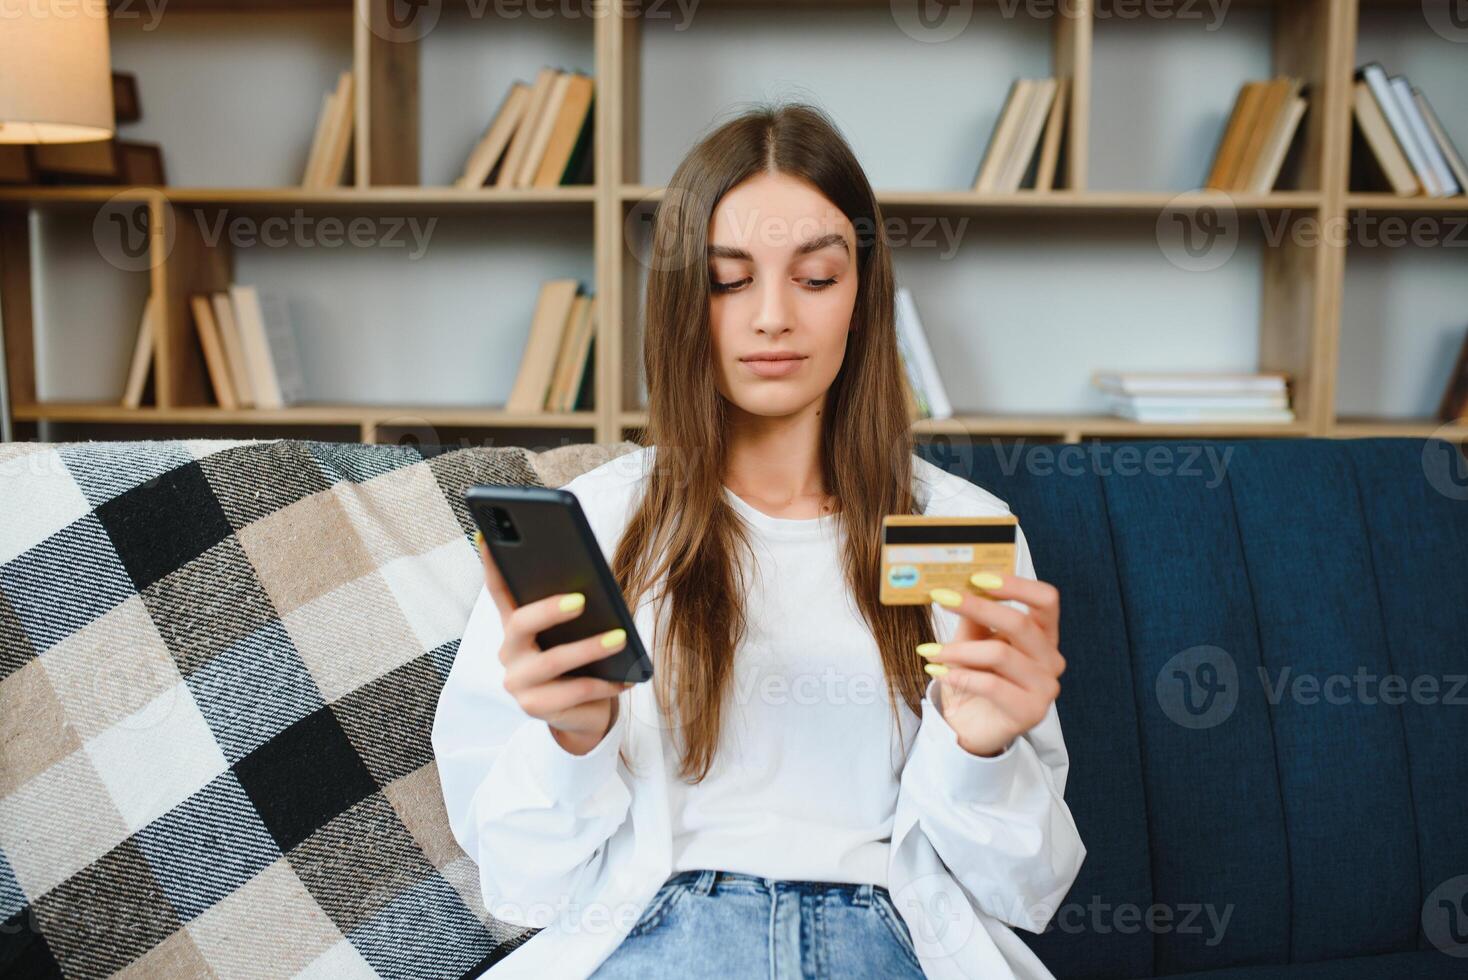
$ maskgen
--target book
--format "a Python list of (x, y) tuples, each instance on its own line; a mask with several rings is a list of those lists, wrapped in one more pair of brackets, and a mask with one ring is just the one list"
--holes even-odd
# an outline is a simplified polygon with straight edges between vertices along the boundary
[(1070, 78), (1057, 79), (1054, 97), (1044, 133), (1036, 169), (1034, 188), (1037, 192), (1047, 192), (1055, 189), (1055, 178), (1064, 132), (1067, 104), (1071, 94)]
[(1140, 409), (1125, 404), (1114, 409), (1114, 414), (1126, 419), (1141, 422), (1189, 424), (1227, 423), (1286, 423), (1294, 421), (1294, 413), (1289, 409), (1218, 409), (1212, 410), (1204, 408)]
[(146, 300), (140, 318), (138, 331), (121, 402), (122, 408), (140, 408), (148, 377), (155, 360), (157, 327), (155, 317), (157, 308), (154, 295), (150, 293)]
[(1459, 186), (1464, 192), (1468, 192), (1468, 165), (1452, 140), (1423, 93), (1414, 87), (1413, 97), (1426, 124)]
[(261, 294), (255, 286), (231, 284), (229, 291), (251, 381), (256, 393), (257, 407), (264, 409), (277, 409), (300, 402), (304, 395), (304, 385), (294, 333), (283, 297), (271, 293)]
[(905, 338), (905, 345), (917, 369), (920, 390), (927, 403), (930, 416), (935, 419), (946, 419), (952, 417), (953, 411), (921, 323), (911, 291), (905, 287), (899, 287), (896, 291), (896, 325), (899, 338)]
[(314, 186), (323, 187), (336, 187), (342, 184), (345, 166), (350, 154), (355, 110), (354, 77), (352, 71), (345, 71), (340, 74), (328, 130), (321, 158), (321, 171), (317, 176)]
[(537, 188), (555, 187), (568, 182), (565, 178), (571, 165), (573, 156), (584, 132), (595, 128), (592, 113), (594, 83), (590, 77), (581, 73), (572, 73), (566, 77), (566, 89), (555, 118), (551, 122), (548, 138), (530, 185)]
[(545, 67), (540, 70), (531, 88), (523, 118), (516, 127), (495, 181), (496, 188), (511, 189), (515, 187), (536, 128), (550, 94), (551, 90), (560, 74), (555, 68)]
[(1390, 76), (1389, 82), (1411, 130), (1413, 138), (1421, 148), (1427, 165), (1431, 172), (1433, 180), (1444, 196), (1456, 195), (1461, 191), (1435, 139), (1430, 131), (1413, 95), (1411, 86), (1402, 75)]
[(531, 187), (548, 145), (551, 134), (570, 88), (571, 74), (558, 70), (545, 100), (534, 120), (528, 144), (515, 178), (514, 187), (522, 189)]
[(324, 95), (318, 114), (316, 125), (301, 183), (301, 187), (313, 187), (323, 168), (323, 161), (332, 119), (334, 115), (337, 93), (329, 90)]
[(471, 152), (462, 174), (454, 185), (461, 188), (482, 188), (491, 177), (497, 164), (501, 161), (512, 135), (523, 118), (529, 101), (530, 88), (521, 81), (516, 81), (511, 84), (509, 91), (484, 135)]
[(1427, 160), (1423, 148), (1419, 146), (1405, 115), (1401, 104), (1383, 67), (1379, 63), (1373, 62), (1358, 68), (1357, 78), (1365, 81), (1391, 132), (1406, 158), (1416, 178), (1427, 196), (1438, 197), (1445, 195), (1445, 190), (1439, 185), (1434, 172)]
[(1213, 164), (1204, 183), (1204, 189), (1221, 190), (1232, 189), (1239, 173), (1245, 147), (1258, 115), (1260, 105), (1266, 86), (1265, 82), (1251, 81), (1241, 86), (1215, 153)]
[(1288, 399), (1285, 391), (1229, 394), (1217, 393), (1135, 395), (1108, 391), (1102, 393), (1109, 405), (1125, 405), (1134, 409), (1154, 411), (1172, 410), (1269, 409), (1289, 408)]
[(1022, 120), (1033, 86), (1028, 79), (1016, 79), (1012, 84), (993, 131), (972, 188), (975, 192), (992, 192), (1008, 158), (1008, 154)]
[(1277, 182), (1292, 143), (1307, 109), (1307, 100), (1294, 93), (1271, 126), (1253, 170), (1240, 189), (1253, 193), (1264, 194), (1272, 190)]
[(1242, 190), (1247, 187), (1265, 152), (1265, 145), (1278, 121), (1285, 113), (1290, 101), (1298, 95), (1300, 80), (1285, 76), (1279, 76), (1265, 82), (1259, 99), (1257, 111), (1252, 120), (1241, 151), (1236, 170), (1226, 190)]
[(563, 333), (578, 292), (578, 282), (574, 279), (552, 279), (542, 283), (529, 332), (516, 377), (504, 408), (511, 412), (532, 413), (543, 411)]
[(594, 325), (594, 301), (591, 295), (582, 294), (575, 297), (562, 337), (554, 371), (544, 407), (548, 411), (570, 411), (579, 386)]
[(1424, 189), (1403, 152), (1367, 83), (1359, 79), (1353, 85), (1353, 113), (1360, 136), (1393, 193), (1399, 196), (1416, 196), (1422, 194)]
[(1011, 193), (1017, 191), (1023, 182), (1037, 151), (1054, 100), (1056, 81), (1052, 78), (1032, 80), (1031, 94), (1025, 105), (1025, 113), (1020, 123), (1003, 169), (996, 181), (995, 190), (1002, 193)]
[(245, 352), (236, 322), (233, 303), (228, 292), (215, 292), (208, 296), (212, 309), (217, 330), (230, 372), (237, 401), (241, 408), (253, 408), (258, 405), (256, 391), (246, 360)]
[(204, 295), (194, 295), (189, 298), (196, 330), (204, 356), (206, 368), (217, 404), (222, 408), (232, 410), (240, 407), (235, 392), (227, 357), (209, 301)]
[(900, 332), (897, 339), (899, 361), (902, 369), (902, 382), (909, 413), (909, 421), (915, 421), (930, 417), (931, 413), (926, 398), (921, 391), (921, 380), (911, 352), (908, 348), (906, 337)]
[(1238, 393), (1281, 391), (1287, 390), (1289, 375), (1284, 372), (1233, 373), (1227, 372), (1123, 372), (1098, 370), (1092, 373), (1092, 383), (1100, 389), (1135, 395), (1159, 394)]

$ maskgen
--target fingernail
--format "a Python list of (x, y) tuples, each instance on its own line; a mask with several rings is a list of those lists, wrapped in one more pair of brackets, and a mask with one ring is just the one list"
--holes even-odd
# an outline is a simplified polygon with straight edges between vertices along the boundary
[(474, 543), (476, 550), (484, 543), (484, 536), (482, 530), (476, 529), (474, 533)]
[(924, 666), (925, 671), (931, 675), (937, 677), (944, 677), (949, 671), (949, 666), (942, 664), (929, 663)]
[(953, 590), (945, 588), (937, 588), (930, 590), (930, 596), (932, 600), (946, 607), (955, 607), (961, 604), (962, 600), (962, 596), (957, 592)]
[(574, 592), (565, 595), (560, 599), (558, 604), (560, 611), (566, 612), (581, 608), (585, 603), (585, 598), (583, 594), (578, 592)]
[(942, 644), (937, 642), (926, 642), (916, 646), (916, 652), (925, 658), (929, 658), (938, 656), (942, 649)]
[(970, 582), (980, 589), (991, 590), (1002, 588), (1003, 582), (1001, 577), (993, 573), (987, 572), (977, 572), (971, 576)]
[(624, 682), (622, 686), (624, 690), (631, 688), (635, 686), (635, 682)]
[(601, 645), (607, 649), (613, 649), (624, 643), (626, 638), (626, 630), (621, 628), (617, 628), (604, 633), (601, 637)]

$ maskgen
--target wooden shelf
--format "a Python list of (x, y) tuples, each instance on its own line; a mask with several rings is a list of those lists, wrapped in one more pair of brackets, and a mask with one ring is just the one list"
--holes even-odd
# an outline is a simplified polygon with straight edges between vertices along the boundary
[[(921, 434), (963, 434), (1056, 438), (1073, 442), (1087, 437), (1122, 438), (1222, 438), (1240, 436), (1280, 437), (1310, 435), (1311, 429), (1307, 422), (1298, 420), (1288, 423), (1241, 423), (1205, 424), (1143, 423), (1106, 415), (1044, 414), (992, 414), (988, 415), (960, 415), (941, 420), (925, 419), (914, 423), (913, 432)], [(621, 427), (640, 428), (647, 424), (647, 412), (634, 410), (621, 413)]]
[(1442, 198), (1418, 197), (1404, 197), (1386, 193), (1357, 193), (1348, 195), (1345, 200), (1346, 207), (1351, 210), (1385, 213), (1442, 214), (1459, 214), (1468, 213), (1468, 196), (1461, 195)]
[(1376, 437), (1404, 437), (1423, 438), (1435, 434), (1443, 438), (1454, 440), (1468, 439), (1468, 419), (1461, 419), (1450, 424), (1430, 419), (1406, 419), (1345, 417), (1334, 421), (1330, 435), (1349, 438)]
[[(1112, 214), (1154, 216), (1162, 212), (1228, 205), (1239, 211), (1278, 211), (1319, 208), (1324, 197), (1318, 192), (1279, 192), (1257, 195), (1204, 191), (1157, 193), (1089, 191), (1020, 192), (1008, 195), (955, 190), (951, 191), (877, 191), (879, 205), (889, 209), (936, 209), (980, 212)], [(624, 185), (619, 196), (624, 203), (661, 200), (665, 190), (663, 186)]]
[(119, 196), (144, 202), (157, 198), (179, 204), (276, 205), (396, 205), (419, 206), (450, 205), (472, 207), (506, 205), (591, 205), (596, 199), (597, 188), (591, 184), (553, 188), (516, 190), (489, 188), (467, 190), (450, 187), (393, 187), (308, 189), (292, 187), (239, 188), (183, 187), (18, 187), (0, 188), (0, 201), (30, 204), (81, 204), (107, 202)]
[(130, 409), (107, 403), (75, 402), (45, 402), (15, 406), (14, 415), (19, 421), (55, 421), (97, 423), (190, 424), (238, 425), (242, 424), (357, 425), (411, 425), (416, 423), (456, 427), (595, 428), (596, 413), (589, 411), (562, 413), (513, 413), (491, 408), (395, 405), (387, 406), (307, 404), (277, 409), (226, 410), (210, 406)]

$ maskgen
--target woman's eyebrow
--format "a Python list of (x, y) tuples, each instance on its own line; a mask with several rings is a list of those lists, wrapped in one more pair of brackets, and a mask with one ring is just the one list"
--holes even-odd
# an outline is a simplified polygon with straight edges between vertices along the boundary
[[(849, 249), (843, 234), (833, 232), (805, 242), (797, 246), (795, 253), (798, 257), (832, 246), (839, 246), (849, 256)], [(734, 260), (752, 261), (752, 256), (747, 250), (733, 246), (719, 245), (710, 243), (708, 251), (709, 258), (722, 258)]]

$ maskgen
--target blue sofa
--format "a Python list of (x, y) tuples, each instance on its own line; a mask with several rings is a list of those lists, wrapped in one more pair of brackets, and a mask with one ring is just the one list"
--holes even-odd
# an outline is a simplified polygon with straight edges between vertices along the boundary
[(1468, 467), (1442, 440), (1395, 439), (1139, 442), (1077, 446), (943, 443), (924, 449), (925, 457), (993, 491), (1012, 506), (1028, 536), (1038, 576), (1059, 586), (1062, 596), (1061, 648), (1069, 661), (1058, 706), (1071, 759), (1067, 796), (1089, 855), (1065, 903), (1044, 934), (1021, 933), (1059, 978), (1180, 977), (1234, 980), (1463, 977), (1468, 971)]

